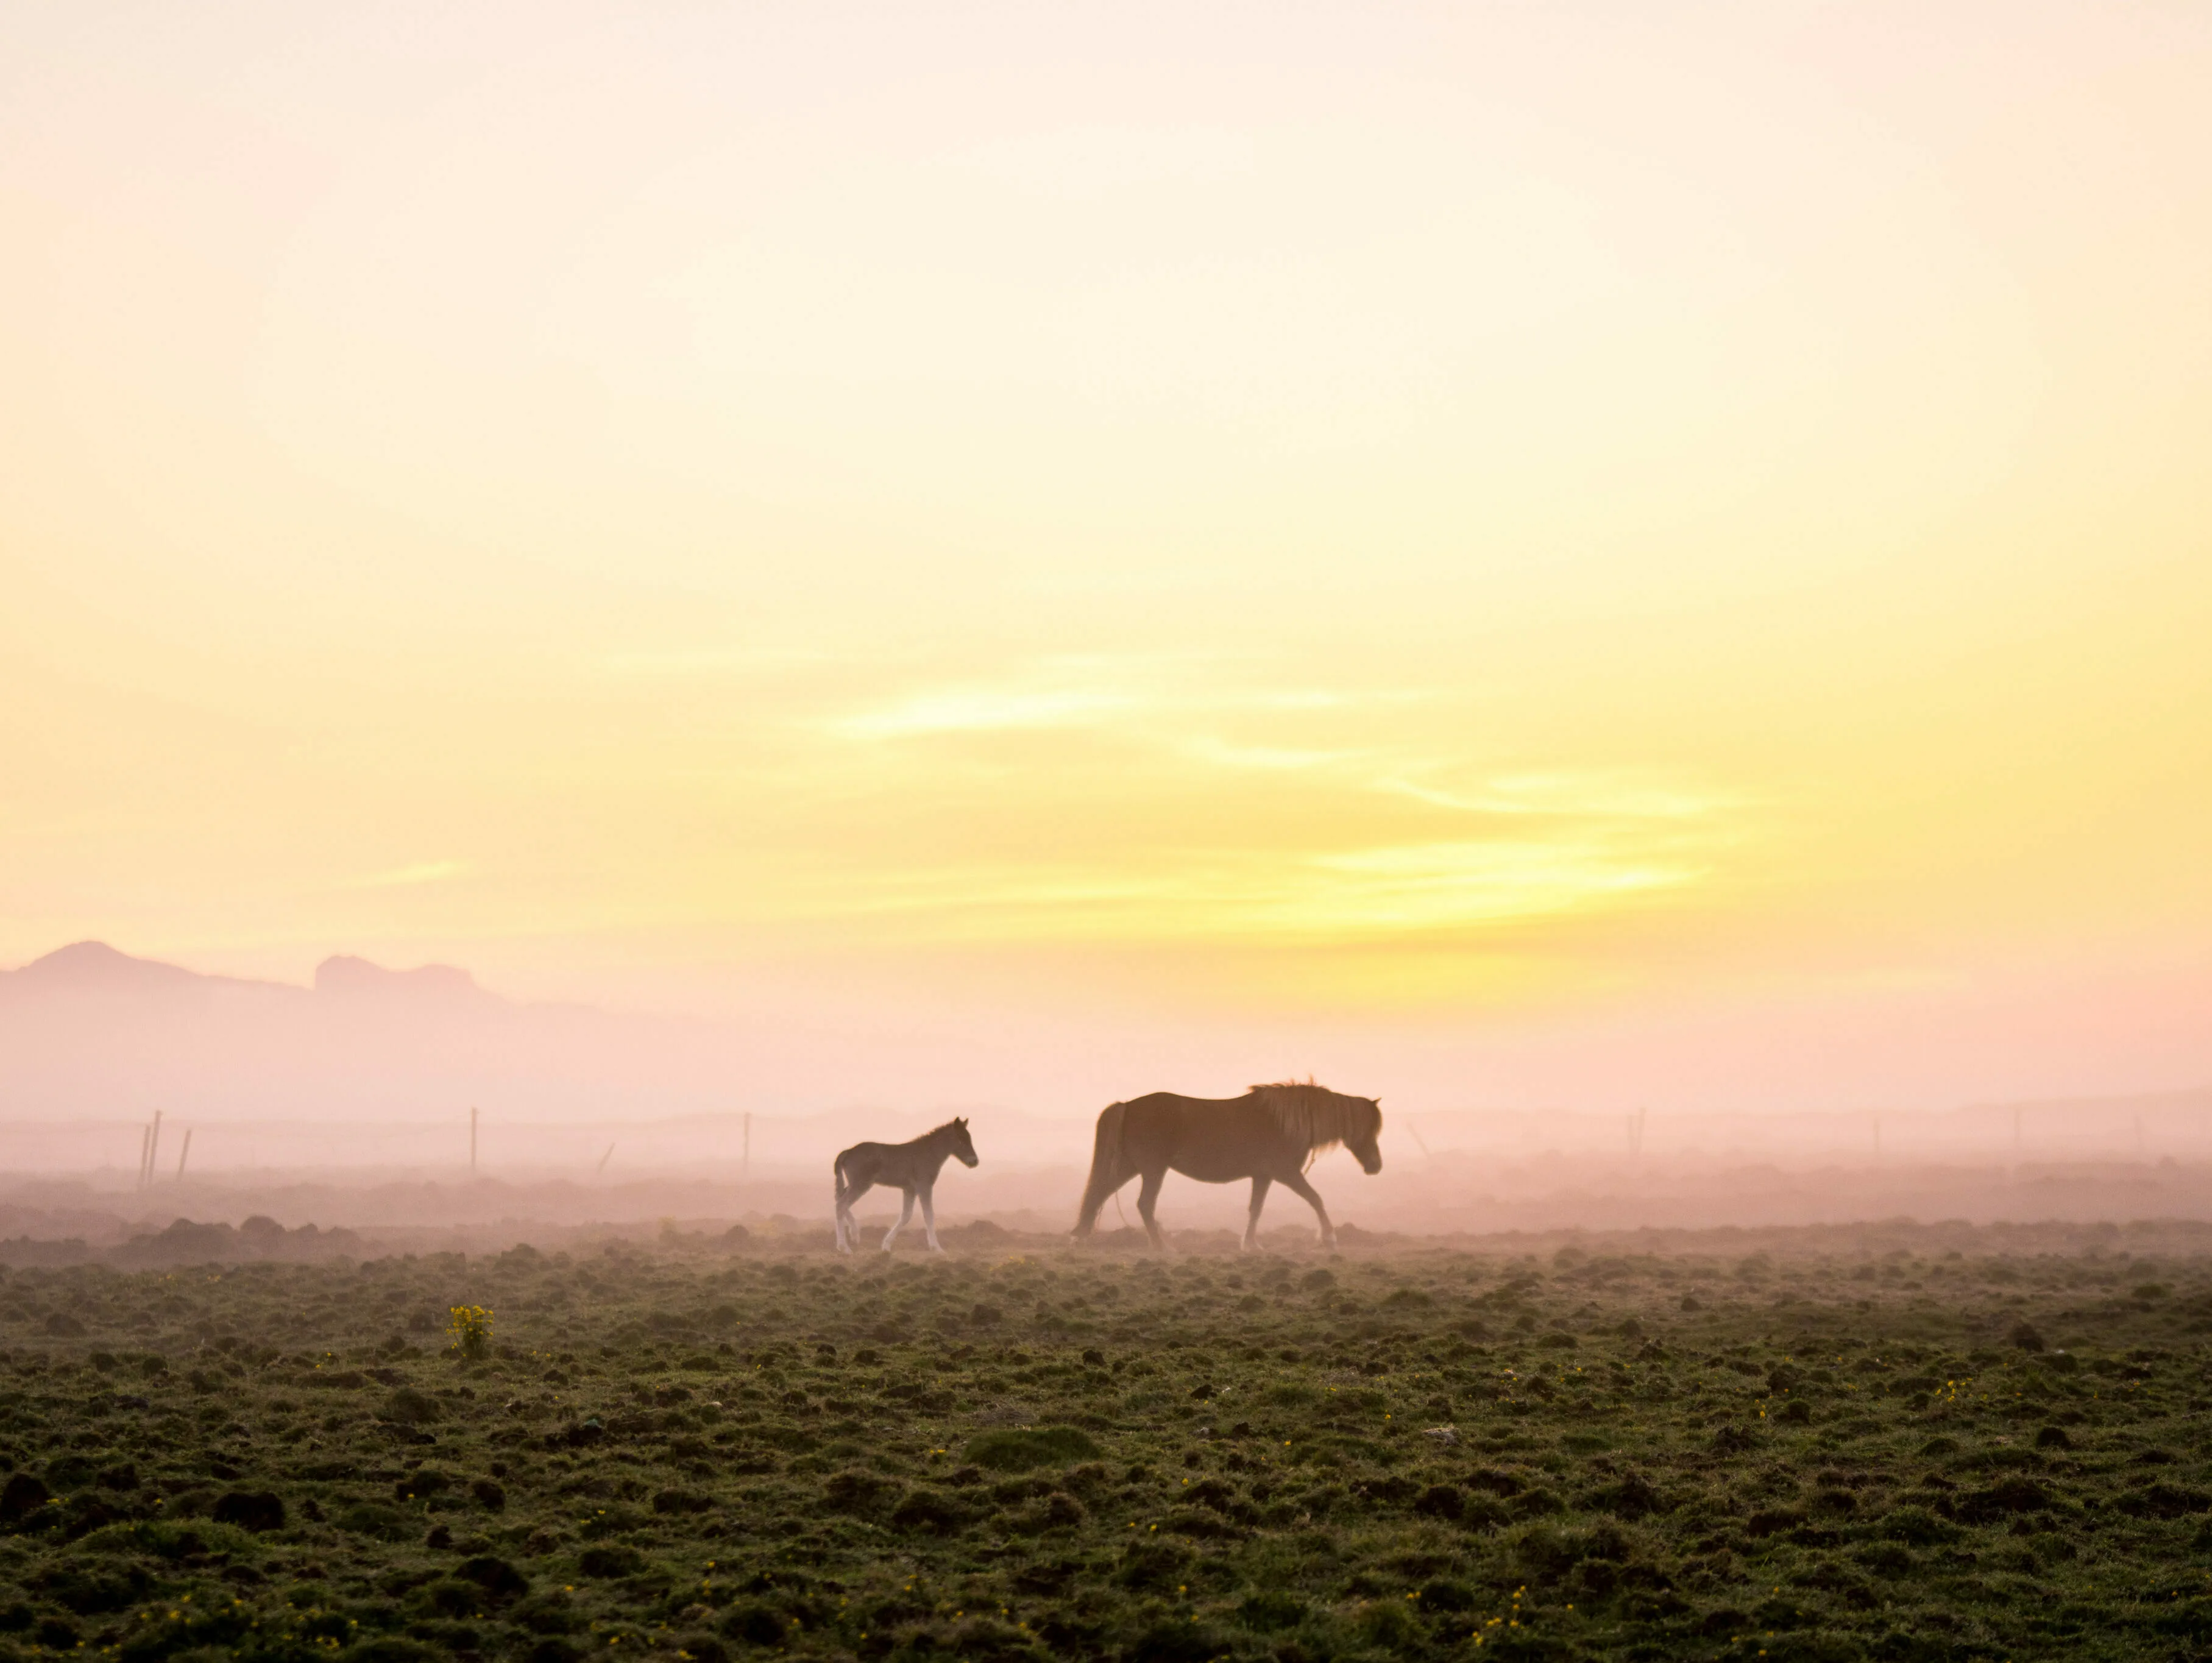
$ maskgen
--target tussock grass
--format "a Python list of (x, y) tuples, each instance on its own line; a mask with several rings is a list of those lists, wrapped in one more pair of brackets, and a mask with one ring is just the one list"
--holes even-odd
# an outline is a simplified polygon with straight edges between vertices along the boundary
[[(2212, 1648), (2212, 1263), (2107, 1240), (1887, 1226), (1856, 1245), (1846, 1232), (1763, 1233), (1755, 1253), (1583, 1242), (1540, 1254), (1418, 1248), (1158, 1260), (986, 1237), (946, 1260), (836, 1263), (817, 1252), (534, 1253), (127, 1273), (93, 1267), (12, 1272), (0, 1280), (0, 1663), (52, 1653), (162, 1660), (653, 1658), (720, 1663), (743, 1654), (909, 1659), (1794, 1658), (1829, 1660), (2195, 1657)], [(476, 1355), (441, 1343), (455, 1308), (500, 1312)]]

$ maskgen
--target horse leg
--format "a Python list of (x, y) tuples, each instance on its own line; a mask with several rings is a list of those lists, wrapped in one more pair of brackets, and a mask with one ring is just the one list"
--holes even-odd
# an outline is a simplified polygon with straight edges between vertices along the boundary
[(900, 1217), (887, 1233), (882, 1244), (883, 1251), (890, 1252), (896, 1236), (910, 1221), (914, 1211), (915, 1194), (911, 1187), (903, 1190), (903, 1201)]
[(858, 1244), (857, 1223), (852, 1213), (853, 1204), (873, 1187), (872, 1180), (857, 1182), (851, 1181), (846, 1174), (840, 1172), (837, 1175), (836, 1213), (839, 1250), (849, 1253)]
[(833, 1194), (833, 1214), (836, 1251), (849, 1253), (852, 1250), (848, 1237), (848, 1198), (843, 1174), (837, 1173)]
[(1167, 1173), (1164, 1167), (1144, 1174), (1137, 1205), (1152, 1247), (1157, 1250), (1165, 1249), (1166, 1245), (1155, 1217), (1155, 1205)]
[(1257, 1228), (1267, 1195), (1273, 1180), (1269, 1175), (1261, 1173), (1253, 1177), (1247, 1229), (1241, 1247), (1240, 1251), (1251, 1251), (1257, 1246)]
[(920, 1189), (920, 1201), (925, 1223), (925, 1233), (927, 1247), (931, 1251), (941, 1253), (945, 1251), (939, 1241), (934, 1229), (933, 1186), (926, 1185)]
[(1337, 1246), (1335, 1233), (1321, 1197), (1302, 1174), (1283, 1177), (1280, 1180), (1285, 1187), (1305, 1200), (1313, 1209), (1319, 1221), (1322, 1246), (1333, 1249)]

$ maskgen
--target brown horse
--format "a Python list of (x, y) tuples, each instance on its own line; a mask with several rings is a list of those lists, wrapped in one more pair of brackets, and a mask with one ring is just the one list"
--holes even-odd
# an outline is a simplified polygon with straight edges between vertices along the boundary
[(1318, 1217), (1322, 1245), (1334, 1247), (1335, 1233), (1321, 1198), (1303, 1175), (1316, 1153), (1342, 1143), (1370, 1175), (1381, 1170), (1379, 1101), (1336, 1093), (1309, 1082), (1253, 1086), (1243, 1098), (1209, 1101), (1161, 1092), (1110, 1105), (1097, 1117), (1093, 1160), (1074, 1236), (1091, 1235), (1101, 1207), (1134, 1175), (1143, 1177), (1137, 1208), (1153, 1247), (1164, 1246), (1153, 1210), (1169, 1169), (1212, 1184), (1250, 1178), (1252, 1187), (1244, 1249), (1255, 1247), (1258, 1221), (1270, 1186), (1279, 1182), (1308, 1202)]

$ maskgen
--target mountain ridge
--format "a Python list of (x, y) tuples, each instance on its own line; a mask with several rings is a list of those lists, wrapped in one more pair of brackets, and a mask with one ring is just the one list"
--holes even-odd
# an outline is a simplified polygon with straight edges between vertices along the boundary
[(585, 1005), (514, 1001), (481, 987), (468, 970), (444, 964), (393, 969), (343, 953), (324, 959), (309, 984), (211, 975), (88, 940), (70, 944), (0, 974), (0, 1122), (46, 1123), (166, 1112), (197, 1117), (384, 1120), (479, 1105), (488, 1112), (566, 1116), (611, 1114), (629, 1107), (665, 1113), (725, 1102), (742, 1047), (731, 1035), (660, 1018)]
[(104, 941), (88, 938), (52, 950), (10, 970), (0, 970), (0, 993), (24, 990), (140, 995), (184, 992), (218, 987), (253, 990), (274, 994), (332, 998), (390, 997), (464, 998), (507, 1004), (507, 1001), (478, 985), (471, 971), (458, 967), (432, 963), (404, 969), (389, 968), (355, 955), (332, 955), (318, 964), (307, 985), (203, 973), (164, 961), (130, 955)]

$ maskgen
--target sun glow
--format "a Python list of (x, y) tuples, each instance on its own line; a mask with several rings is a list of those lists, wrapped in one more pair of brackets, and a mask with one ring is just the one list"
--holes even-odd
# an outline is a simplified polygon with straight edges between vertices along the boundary
[(1715, 1055), (1765, 1043), (1779, 1007), (1848, 1059), (1877, 1027), (1948, 1080), (2062, 1029), (2083, 1084), (2212, 1068), (2212, 1054), (2129, 1024), (2212, 992), (2212, 155), (2197, 139), (2212, 26), (2185, 7), (1576, 15), (1539, 9), (1279, 9), (1262, 37), (1231, 9), (684, 8), (592, 15), (493, 5), (410, 23), (339, 7), (164, 15), (85, 4), (0, 17), (0, 202), (16, 258), (0, 264), (0, 964), (81, 938), (294, 979), (328, 951), (449, 959), (512, 991), (721, 1011), (803, 981), (823, 1032), (1006, 1033), (1048, 1016), (1099, 1045), (1212, 1020), (1302, 1043), (1322, 1015), (1460, 1037), (1676, 1030)]

